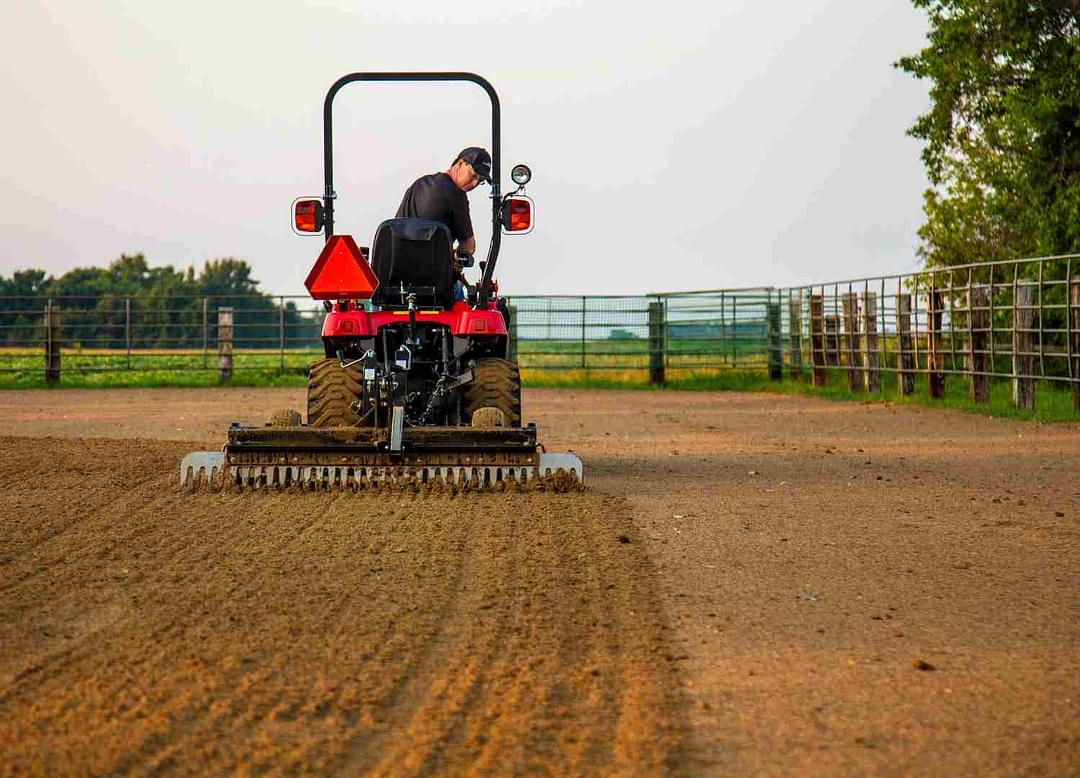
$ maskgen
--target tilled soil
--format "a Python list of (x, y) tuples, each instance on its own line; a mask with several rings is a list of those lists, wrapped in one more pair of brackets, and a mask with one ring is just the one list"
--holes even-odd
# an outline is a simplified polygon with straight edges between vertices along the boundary
[(4, 496), (3, 621), (0, 631), (0, 739), (7, 773), (222, 772), (234, 769), (389, 774), (525, 772), (657, 774), (678, 749), (676, 687), (664, 655), (660, 617), (641, 545), (618, 540), (633, 531), (624, 500), (598, 494), (431, 497), (322, 494), (234, 496), (178, 494), (173, 471), (184, 445), (100, 440), (4, 438), (0, 443), (9, 481)]
[(219, 447), (228, 421), (260, 422), (269, 409), (303, 405), (297, 390), (12, 391), (0, 395), (2, 480), (0, 499), (0, 774), (214, 773), (673, 775), (731, 774), (1080, 775), (1080, 428), (1000, 421), (947, 412), (755, 395), (560, 391), (528, 391), (524, 408), (550, 450), (575, 449), (586, 463), (586, 493), (417, 496), (406, 494), (182, 494), (176, 483), (179, 458), (193, 448)]

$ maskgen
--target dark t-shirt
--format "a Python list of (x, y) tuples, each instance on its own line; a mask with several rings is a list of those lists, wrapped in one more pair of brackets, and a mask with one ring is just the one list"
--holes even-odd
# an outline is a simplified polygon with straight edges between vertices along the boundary
[(444, 171), (419, 178), (407, 189), (396, 214), (397, 217), (425, 218), (440, 221), (447, 225), (454, 239), (460, 242), (472, 237), (474, 233), (470, 217), (468, 200), (465, 192), (458, 188)]

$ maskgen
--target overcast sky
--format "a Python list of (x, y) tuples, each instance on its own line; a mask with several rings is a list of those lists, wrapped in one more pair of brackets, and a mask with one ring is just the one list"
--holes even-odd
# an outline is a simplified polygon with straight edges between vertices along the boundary
[[(490, 2), (325, 0), (321, 2), (1, 1), (0, 6), (0, 100), (4, 106), (0, 208), (0, 276), (31, 266), (57, 274), (79, 266), (103, 266), (122, 253), (144, 252), (151, 264), (200, 267), (209, 258), (232, 256), (248, 260), (266, 292), (297, 294), (322, 242), (290, 231), (289, 206), (294, 197), (322, 192), (321, 108), (326, 89), (338, 76), (355, 71), (469, 70), (492, 81), (503, 103), (503, 180), (514, 162), (531, 164), (537, 225), (532, 234), (504, 238), (497, 275), (504, 294), (621, 293), (809, 282), (911, 270), (925, 182), (917, 144), (904, 131), (927, 105), (926, 86), (891, 68), (891, 62), (922, 47), (927, 22), (906, 0), (817, 0), (630, 3), (501, 0)], [(368, 246), (378, 222), (393, 215), (405, 187), (417, 176), (444, 168), (464, 145), (490, 146), (490, 104), (478, 86), (458, 83), (425, 85), (353, 84), (335, 102), (337, 229)], [(483, 186), (470, 195), (479, 246), (487, 247), (490, 209)]]

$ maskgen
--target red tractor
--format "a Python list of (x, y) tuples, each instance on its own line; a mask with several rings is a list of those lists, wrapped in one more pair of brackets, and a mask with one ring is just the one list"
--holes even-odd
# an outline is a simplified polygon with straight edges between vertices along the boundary
[[(313, 298), (323, 300), (327, 311), (322, 331), (325, 358), (313, 364), (309, 372), (306, 425), (296, 412), (276, 413), (265, 427), (232, 426), (223, 452), (190, 453), (181, 465), (181, 481), (257, 485), (361, 486), (405, 479), (488, 486), (505, 481), (526, 482), (554, 475), (560, 484), (581, 482), (583, 466), (574, 454), (546, 454), (537, 440), (535, 425), (522, 425), (521, 387), (517, 364), (509, 359), (508, 308), (493, 278), (503, 233), (525, 233), (532, 229), (532, 202), (521, 193), (532, 175), (527, 165), (516, 165), (510, 175), (517, 188), (503, 195), (500, 186), (500, 104), (494, 88), (482, 77), (468, 73), (353, 73), (333, 83), (324, 100), (324, 193), (322, 198), (294, 201), (294, 230), (303, 234), (323, 233), (326, 242), (305, 283)], [(351, 236), (334, 234), (332, 107), (336, 94), (349, 83), (374, 81), (468, 81), (483, 87), (492, 103), (491, 241), (479, 281), (462, 300), (454, 297), (458, 266), (472, 267), (473, 257), (454, 253), (449, 228), (440, 222), (413, 218), (392, 218), (377, 226), (370, 250), (358, 246)]]

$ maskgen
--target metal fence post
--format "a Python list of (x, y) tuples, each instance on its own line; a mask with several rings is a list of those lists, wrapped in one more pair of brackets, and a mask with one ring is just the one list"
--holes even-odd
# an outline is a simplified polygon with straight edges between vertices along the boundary
[(793, 296), (789, 294), (789, 331), (790, 343), (789, 374), (791, 379), (798, 381), (802, 378), (801, 324), (802, 302), (802, 290), (798, 290)]
[(285, 312), (284, 295), (279, 298), (279, 348), (280, 360), (279, 371), (283, 374), (285, 367)]
[(581, 312), (581, 368), (586, 368), (586, 313), (587, 297), (582, 295)]
[(50, 384), (59, 382), (61, 378), (61, 354), (62, 334), (60, 328), (59, 309), (53, 305), (53, 301), (49, 299), (46, 304), (44, 315), (45, 333), (45, 381)]
[(781, 321), (781, 306), (778, 300), (774, 302), (770, 290), (766, 303), (766, 312), (768, 347), (768, 369), (770, 381), (782, 381), (782, 344)]
[(834, 314), (824, 316), (825, 331), (826, 361), (826, 365), (836, 367), (840, 365), (839, 354), (839, 317)]
[(649, 380), (652, 385), (663, 385), (666, 381), (665, 369), (666, 359), (666, 337), (665, 306), (662, 299), (648, 304), (649, 352)]
[(1034, 320), (1033, 296), (1033, 288), (1026, 284), (1017, 284), (1014, 291), (1013, 367), (1013, 401), (1018, 409), (1033, 410), (1035, 401), (1034, 391), (1032, 345), (1032, 332)]
[(984, 285), (970, 286), (969, 299), (969, 345), (968, 366), (970, 373), (969, 396), (972, 402), (979, 404), (988, 404), (990, 399), (990, 388), (988, 362), (989, 358), (986, 341), (989, 330), (989, 313), (990, 289)]
[(518, 310), (516, 305), (507, 305), (507, 311), (508, 319), (507, 323), (508, 343), (507, 351), (508, 355), (508, 360), (514, 363), (518, 363), (519, 358), (518, 353), (518, 337), (517, 332)]
[(219, 307), (218, 312), (218, 328), (219, 382), (230, 382), (233, 371), (233, 345), (234, 319), (232, 307)]
[(202, 297), (202, 324), (203, 346), (203, 369), (208, 368), (208, 301), (206, 297)]
[(948, 339), (950, 355), (949, 369), (955, 371), (958, 363), (956, 351), (956, 321), (957, 307), (956, 302), (955, 271), (950, 270), (947, 291), (944, 296), (943, 301), (943, 313), (947, 309), (949, 314), (948, 319)]
[(826, 354), (825, 331), (824, 294), (810, 294), (810, 321), (811, 343), (812, 385), (816, 387), (826, 386)]
[(851, 392), (861, 392), (863, 388), (862, 360), (860, 339), (857, 294), (849, 291), (842, 298), (848, 374), (848, 387)]
[(876, 392), (881, 391), (880, 370), (880, 359), (879, 344), (877, 334), (877, 293), (866, 290), (863, 294), (864, 320), (864, 327), (866, 338), (866, 360), (865, 383), (867, 391)]
[(738, 351), (739, 329), (736, 294), (731, 296), (731, 316), (730, 320), (731, 334), (730, 340), (731, 346), (731, 368), (737, 367)]
[(721, 340), (720, 345), (720, 365), (723, 366), (727, 353), (727, 327), (725, 319), (725, 293), (721, 289), (720, 296), (720, 336)]
[(897, 299), (898, 361), (898, 387), (901, 395), (910, 395), (914, 393), (914, 373), (916, 368), (911, 327), (911, 294), (898, 292)]
[(1070, 344), (1072, 369), (1071, 373), (1074, 410), (1080, 413), (1080, 280), (1073, 280), (1071, 282), (1070, 299), (1071, 319)]
[(888, 298), (886, 294), (885, 279), (880, 279), (879, 296), (880, 304), (879, 331), (882, 337), (881, 342), (881, 350), (879, 360), (882, 369), (887, 370), (889, 366), (889, 344), (888, 331), (886, 319), (886, 313), (888, 306)]
[(131, 299), (129, 297), (125, 299), (125, 335), (126, 357), (126, 368), (131, 371)]
[(989, 270), (988, 286), (989, 292), (989, 309), (988, 313), (989, 329), (989, 366), (991, 371), (996, 373), (998, 369), (997, 365), (995, 323), (994, 296), (995, 296), (994, 265), (990, 265)]
[(943, 353), (942, 335), (943, 296), (932, 283), (928, 296), (927, 329), (927, 364), (929, 393), (932, 398), (943, 399), (945, 395), (944, 355)]

